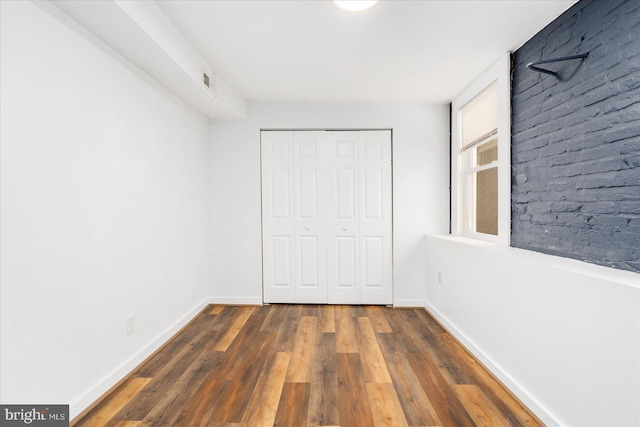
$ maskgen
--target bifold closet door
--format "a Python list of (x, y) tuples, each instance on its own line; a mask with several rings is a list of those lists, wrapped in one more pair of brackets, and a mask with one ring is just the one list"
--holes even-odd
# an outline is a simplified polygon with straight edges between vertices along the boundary
[(324, 176), (324, 132), (265, 131), (261, 133), (262, 145), (263, 215), (263, 275), (264, 301), (272, 303), (327, 303), (326, 236), (326, 215), (322, 208), (322, 202), (325, 198), (323, 186), (326, 180)]
[(391, 148), (390, 131), (263, 131), (261, 135), (262, 157), (263, 275), (264, 301), (270, 303), (392, 304), (391, 172)]
[(329, 209), (328, 276), (329, 304), (392, 304), (392, 220), (391, 131), (328, 131), (327, 139), (329, 171), (330, 197), (327, 201)]

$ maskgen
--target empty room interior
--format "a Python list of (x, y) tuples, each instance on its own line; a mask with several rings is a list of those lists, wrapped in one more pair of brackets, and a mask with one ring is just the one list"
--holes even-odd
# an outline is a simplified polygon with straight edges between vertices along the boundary
[(70, 425), (147, 426), (151, 425), (322, 426), (640, 426), (640, 0), (403, 1), (340, 1), (0, 0), (0, 186), (0, 405), (67, 405)]

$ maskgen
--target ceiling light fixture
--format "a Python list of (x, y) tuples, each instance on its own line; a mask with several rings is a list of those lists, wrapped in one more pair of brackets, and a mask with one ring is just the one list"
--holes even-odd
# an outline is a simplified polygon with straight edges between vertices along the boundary
[(369, 10), (378, 4), (381, 0), (332, 0), (335, 6), (342, 10), (349, 12), (361, 12)]

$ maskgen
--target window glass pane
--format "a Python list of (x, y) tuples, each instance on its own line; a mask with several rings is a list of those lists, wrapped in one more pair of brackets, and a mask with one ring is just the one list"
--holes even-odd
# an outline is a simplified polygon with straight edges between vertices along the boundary
[(496, 235), (498, 234), (498, 168), (496, 167), (477, 172), (475, 182), (476, 203), (475, 210), (475, 231), (481, 233)]
[(493, 140), (481, 145), (477, 149), (476, 158), (477, 166), (481, 166), (486, 165), (498, 160), (498, 152), (497, 139)]

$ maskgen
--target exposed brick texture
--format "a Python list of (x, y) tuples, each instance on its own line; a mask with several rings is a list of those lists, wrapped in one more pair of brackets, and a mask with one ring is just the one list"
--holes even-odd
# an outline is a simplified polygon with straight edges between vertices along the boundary
[[(516, 51), (512, 88), (512, 246), (578, 259), (622, 269), (640, 272), (640, 0), (581, 0)], [(586, 53), (590, 56), (584, 61), (572, 61), (541, 65), (560, 73), (560, 78), (526, 69), (526, 64), (533, 61)]]

